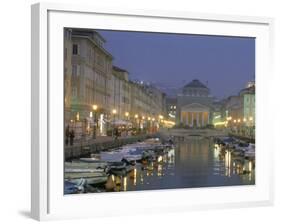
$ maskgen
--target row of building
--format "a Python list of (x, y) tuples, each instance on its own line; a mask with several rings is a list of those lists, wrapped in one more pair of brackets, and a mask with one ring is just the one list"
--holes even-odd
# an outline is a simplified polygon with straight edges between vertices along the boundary
[(161, 119), (166, 112), (166, 95), (154, 86), (130, 80), (128, 71), (113, 65), (114, 57), (104, 47), (106, 40), (97, 32), (93, 30), (77, 29), (64, 28), (64, 53), (65, 113), (65, 127), (75, 129), (76, 136), (80, 136), (92, 132), (94, 127), (97, 129), (97, 135), (106, 135), (107, 131), (115, 124), (131, 125), (135, 124), (142, 128), (149, 122), (158, 121), (159, 115)]
[(170, 119), (174, 119), (177, 126), (186, 127), (204, 127), (208, 125), (213, 125), (216, 127), (228, 127), (243, 131), (243, 127), (249, 127), (254, 128), (255, 124), (255, 83), (252, 81), (246, 84), (246, 86), (236, 95), (234, 95), (222, 100), (216, 100), (210, 93), (210, 89), (196, 78), (183, 87), (181, 93), (178, 94), (176, 98), (167, 98), (167, 112)]

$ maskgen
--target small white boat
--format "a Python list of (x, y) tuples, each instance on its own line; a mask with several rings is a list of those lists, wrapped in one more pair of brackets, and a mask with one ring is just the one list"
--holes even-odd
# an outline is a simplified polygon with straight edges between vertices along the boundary
[(107, 162), (105, 161), (100, 160), (95, 158), (93, 158), (89, 157), (91, 158), (80, 158), (79, 161), (82, 162), (86, 163), (90, 163), (97, 166), (98, 168), (98, 166), (103, 167), (107, 166)]
[(100, 157), (102, 161), (111, 162), (118, 162), (122, 160), (126, 154), (124, 152), (120, 151), (112, 151), (110, 152), (102, 152), (100, 153)]
[(98, 173), (88, 172), (83, 173), (69, 172), (70, 173), (65, 173), (65, 181), (68, 181), (75, 184), (80, 184), (83, 179), (85, 181), (85, 185), (89, 184), (92, 185), (101, 184), (106, 183), (106, 182), (108, 178), (106, 174), (104, 173)]
[(64, 172), (67, 173), (103, 173), (105, 172), (104, 169), (99, 169), (83, 168), (65, 168)]
[[(69, 162), (65, 162), (65, 169), (104, 169), (108, 166), (107, 162), (100, 161), (94, 162), (89, 162), (78, 160), (79, 161)], [(89, 158), (84, 158), (87, 159)]]

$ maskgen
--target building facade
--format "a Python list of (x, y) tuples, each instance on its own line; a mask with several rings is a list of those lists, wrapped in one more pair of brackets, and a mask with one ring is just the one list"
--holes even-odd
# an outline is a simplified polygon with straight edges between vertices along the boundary
[(199, 80), (195, 79), (183, 87), (182, 93), (177, 95), (177, 103), (176, 110), (177, 108), (176, 117), (176, 123), (179, 125), (191, 127), (204, 127), (212, 122), (212, 108), (213, 98), (210, 94), (210, 90), (203, 84)]
[[(91, 132), (95, 128), (93, 127), (99, 128), (97, 134), (104, 134), (104, 129), (105, 129), (103, 120), (107, 117), (109, 113), (110, 93), (111, 92), (110, 85), (110, 80), (112, 73), (112, 62), (113, 58), (112, 55), (103, 48), (105, 41), (97, 32), (90, 30), (83, 30), (71, 29), (71, 40), (69, 40), (71, 47), (71, 65), (65, 63), (67, 70), (71, 70), (71, 91), (70, 112), (65, 120), (66, 125), (74, 129), (76, 138), (83, 137)], [(97, 105), (98, 109), (97, 111), (93, 111), (93, 105)], [(65, 98), (69, 97), (68, 92)], [(101, 124), (97, 124), (99, 120)]]
[(70, 29), (66, 28), (64, 32), (64, 76), (65, 86), (64, 90), (65, 98), (65, 128), (74, 130), (75, 134), (75, 139), (84, 138), (91, 138), (91, 136), (108, 135), (109, 130), (115, 128), (113, 123), (117, 121), (126, 124), (125, 122), (133, 124), (137, 127), (142, 129), (154, 126), (159, 123), (158, 117), (164, 115), (166, 110), (166, 99), (165, 94), (155, 87), (139, 82), (134, 82), (129, 79), (129, 73), (124, 69), (113, 65), (113, 57), (104, 47), (105, 39), (97, 32), (93, 30), (79, 29)]

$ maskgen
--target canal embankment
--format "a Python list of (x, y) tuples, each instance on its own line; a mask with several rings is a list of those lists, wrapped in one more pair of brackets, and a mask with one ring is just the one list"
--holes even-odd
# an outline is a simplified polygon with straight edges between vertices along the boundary
[(67, 161), (78, 158), (84, 157), (88, 157), (92, 154), (101, 152), (102, 151), (107, 151), (111, 149), (118, 148), (125, 145), (130, 144), (137, 142), (142, 141), (148, 138), (154, 137), (158, 137), (161, 135), (157, 134), (144, 134), (146, 135), (130, 136), (117, 138), (117, 139), (109, 137), (95, 139), (90, 141), (82, 141), (79, 143), (72, 145), (65, 146), (65, 150), (64, 155), (65, 157), (65, 161)]

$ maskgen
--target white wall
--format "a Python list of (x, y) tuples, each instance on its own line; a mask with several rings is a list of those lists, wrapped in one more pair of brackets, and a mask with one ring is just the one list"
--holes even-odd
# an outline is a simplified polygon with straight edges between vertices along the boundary
[[(29, 223), (34, 222), (29, 218), (30, 196), (30, 4), (37, 1), (24, 0), (7, 0), (1, 2), (1, 9), (0, 18), (1, 27), (0, 44), (1, 70), (0, 68), (1, 85), (0, 89), (1, 93), (1, 104), (0, 115), (1, 121), (0, 136), (0, 158), (1, 178), (0, 187), (0, 215), (1, 223)], [(280, 68), (277, 68), (280, 57), (281, 20), (280, 5), (278, 8), (278, 1), (270, 0), (255, 1), (247, 0), (233, 0), (229, 1), (221, 0), (204, 1), (200, 0), (189, 1), (171, 0), (163, 1), (165, 0), (139, 0), (135, 1), (127, 0), (113, 0), (109, 1), (105, 0), (79, 0), (80, 4), (91, 4), (123, 7), (121, 6), (143, 9), (182, 10), (186, 11), (261, 16), (276, 17), (275, 38), (276, 74), (281, 73)], [(274, 207), (268, 207), (206, 211), (181, 213), (182, 214), (151, 215), (147, 217), (127, 217), (104, 219), (99, 220), (99, 223), (126, 223), (130, 222), (143, 223), (253, 223), (281, 223), (281, 218), (280, 213), (281, 209), (280, 194), (281, 185), (280, 184), (281, 160), (280, 151), (276, 151), (276, 203)], [(274, 113), (276, 116), (275, 132), (277, 144), (278, 125), (280, 127), (280, 99), (276, 99), (277, 107)], [(274, 81), (276, 89), (280, 88), (280, 76)], [(93, 220), (83, 220), (82, 223), (93, 223)], [(76, 0), (69, 0), (68, 2), (76, 3)], [(60, 223), (70, 223), (69, 222), (58, 222)], [(64, 2), (60, 0), (56, 2)]]

